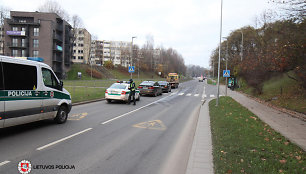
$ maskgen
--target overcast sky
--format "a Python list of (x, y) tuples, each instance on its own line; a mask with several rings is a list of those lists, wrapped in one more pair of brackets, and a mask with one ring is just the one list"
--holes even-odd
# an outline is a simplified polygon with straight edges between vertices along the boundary
[[(144, 44), (148, 35), (153, 36), (155, 47), (174, 48), (184, 57), (186, 65), (193, 64), (208, 68), (209, 66), (209, 59), (213, 49), (217, 48), (219, 41), (221, 0), (56, 0), (71, 16), (75, 14), (79, 15), (82, 19), (85, 26), (90, 33), (98, 36), (98, 39), (103, 40), (130, 41), (132, 36), (138, 36), (133, 42), (141, 46)], [(255, 26), (255, 17), (260, 15), (263, 11), (274, 7), (265, 0), (223, 0), (223, 36), (228, 36), (231, 31), (249, 25)], [(33, 11), (37, 10), (39, 6), (43, 4), (44, 0), (0, 0), (0, 5), (7, 7), (15, 11)]]

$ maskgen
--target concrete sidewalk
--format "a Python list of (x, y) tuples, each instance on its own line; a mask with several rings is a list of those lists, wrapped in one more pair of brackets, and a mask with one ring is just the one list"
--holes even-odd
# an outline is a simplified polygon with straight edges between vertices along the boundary
[(209, 108), (208, 104), (210, 100), (207, 100), (201, 107), (194, 139), (188, 163), (186, 174), (213, 174), (213, 164), (212, 147), (211, 130), (210, 123)]
[[(252, 99), (238, 92), (234, 91), (228, 90), (228, 96), (232, 97), (234, 99), (242, 105), (247, 108), (261, 119), (262, 121), (266, 123), (270, 126), (275, 130), (284, 136), (289, 140), (294, 143), (300, 147), (305, 151), (306, 151), (306, 122), (301, 120), (297, 118), (295, 118), (286, 113), (284, 113), (280, 111), (267, 106)], [(223, 87), (220, 89), (223, 89), (224, 85)]]

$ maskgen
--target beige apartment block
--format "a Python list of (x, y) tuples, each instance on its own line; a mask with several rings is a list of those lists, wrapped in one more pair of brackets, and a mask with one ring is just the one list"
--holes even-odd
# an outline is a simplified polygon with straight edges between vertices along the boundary
[(75, 63), (86, 64), (90, 64), (91, 45), (91, 34), (84, 28), (77, 28), (72, 30), (74, 30), (74, 32), (75, 38), (73, 48), (73, 53), (72, 62)]

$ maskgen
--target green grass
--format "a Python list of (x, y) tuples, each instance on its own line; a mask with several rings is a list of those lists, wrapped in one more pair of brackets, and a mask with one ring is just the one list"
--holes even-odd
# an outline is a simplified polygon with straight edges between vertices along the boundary
[(65, 89), (69, 91), (71, 95), (72, 99), (72, 102), (75, 103), (79, 102), (92, 100), (96, 99), (100, 99), (105, 97), (105, 90), (107, 89), (100, 88), (96, 88), (78, 87), (65, 87)]
[(211, 79), (207, 79), (207, 84), (214, 85), (216, 85), (216, 81)]
[[(88, 65), (74, 64), (73, 64), (71, 68), (67, 73), (67, 78), (65, 79), (74, 80), (79, 80), (78, 76), (78, 72), (81, 72), (82, 74), (82, 75), (81, 79), (84, 80), (91, 80), (91, 76), (86, 73), (86, 67), (90, 67)], [(93, 79), (95, 79), (94, 77)]]
[(305, 163), (306, 156), (305, 151), (293, 144), (266, 124), (259, 120), (258, 117), (229, 97), (221, 97), (219, 101), (219, 107), (215, 106), (216, 101), (214, 100), (209, 103), (210, 111), (212, 135), (213, 147), (214, 169), (216, 174), (231, 173), (252, 173), (256, 174), (271, 173), (306, 173), (306, 161)]
[[(283, 75), (276, 77), (272, 78), (264, 83), (263, 88), (263, 94), (259, 95), (255, 95), (255, 97), (257, 97), (261, 99), (269, 102), (274, 105), (299, 112), (306, 114), (306, 91), (294, 80), (289, 78), (287, 75), (283, 74)], [(247, 94), (252, 95), (252, 88), (247, 86), (243, 81), (243, 83), (242, 88), (238, 90), (240, 90)], [(292, 77), (294, 74), (290, 73)]]

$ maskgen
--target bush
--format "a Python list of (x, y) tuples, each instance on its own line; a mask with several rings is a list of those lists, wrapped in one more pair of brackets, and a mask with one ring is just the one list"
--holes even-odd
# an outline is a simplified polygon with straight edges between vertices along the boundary
[(102, 73), (101, 73), (98, 71), (94, 69), (88, 68), (87, 67), (86, 72), (90, 77), (92, 72), (92, 77), (99, 79), (102, 79), (103, 76)]
[(103, 65), (104, 65), (105, 68), (110, 69), (114, 69), (114, 66), (112, 61), (105, 61)]

